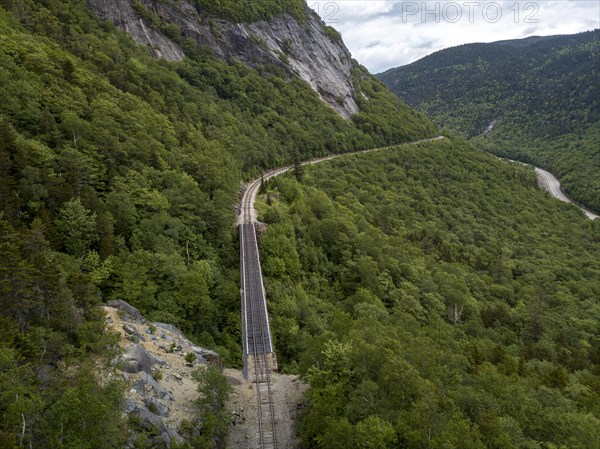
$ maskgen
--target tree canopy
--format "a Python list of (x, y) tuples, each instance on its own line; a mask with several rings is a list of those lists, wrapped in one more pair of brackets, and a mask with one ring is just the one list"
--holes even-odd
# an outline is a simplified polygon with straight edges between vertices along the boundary
[(499, 156), (535, 164), (552, 172), (559, 178), (563, 187), (573, 199), (600, 213), (600, 154), (597, 149), (600, 136), (600, 87), (597, 81), (600, 76), (600, 29), (574, 35), (541, 37), (481, 44), (468, 44), (440, 51), (411, 64), (387, 71), (377, 76), (393, 91), (405, 101), (423, 111), (439, 125), (476, 139), (478, 145)]
[(598, 448), (600, 416), (598, 392), (600, 263), (600, 223), (589, 221), (576, 206), (560, 203), (538, 189), (533, 171), (517, 164), (500, 161), (455, 138), (425, 144), (400, 146), (374, 153), (347, 157), (305, 168), (301, 185), (292, 174), (268, 181), (265, 195), (271, 196), (271, 205), (260, 203), (261, 219), (270, 225), (260, 244), (275, 347), (282, 370), (300, 373), (311, 386), (300, 430), (307, 448), (378, 447), (536, 448), (540, 447)]

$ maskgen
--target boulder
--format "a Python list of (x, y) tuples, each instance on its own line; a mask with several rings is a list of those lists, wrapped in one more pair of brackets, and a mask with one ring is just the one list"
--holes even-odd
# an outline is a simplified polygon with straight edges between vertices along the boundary
[(137, 408), (137, 405), (134, 399), (130, 398), (129, 398), (124, 401), (124, 402), (122, 406), (122, 409), (124, 413), (129, 414), (133, 413)]
[(143, 324), (145, 320), (142, 315), (137, 309), (126, 302), (121, 300), (112, 300), (108, 301), (107, 305), (123, 312), (127, 321)]
[(170, 324), (162, 323), (157, 323), (159, 322), (155, 323), (154, 322), (155, 327), (163, 329), (170, 332), (178, 335), (183, 338), (183, 334), (179, 329), (174, 326)]
[(209, 363), (215, 365), (221, 365), (220, 356), (215, 352), (207, 349), (192, 345), (190, 349), (192, 353), (196, 354), (198, 363), (204, 364)]
[(158, 363), (162, 365), (166, 364), (166, 361), (155, 356), (149, 352), (143, 347), (137, 344), (132, 344), (128, 346), (123, 358), (125, 364), (123, 371), (127, 373), (138, 373), (143, 371), (151, 375), (153, 365)]
[(133, 388), (137, 393), (144, 394), (151, 388), (154, 392), (155, 396), (161, 399), (173, 400), (170, 394), (161, 386), (157, 382), (151, 375), (146, 373), (147, 372), (142, 372), (139, 379), (133, 384)]
[(140, 424), (143, 429), (151, 431), (158, 429), (160, 433), (168, 432), (167, 427), (160, 417), (155, 414), (151, 412), (146, 408), (140, 405), (134, 413), (136, 415), (140, 418), (141, 422)]
[(124, 323), (122, 327), (125, 332), (127, 335), (127, 339), (132, 342), (137, 343), (141, 340), (141, 341), (145, 341), (145, 339), (138, 331), (136, 327), (129, 323)]
[(149, 411), (159, 416), (168, 417), (170, 413), (170, 408), (162, 402), (157, 399), (153, 396), (147, 394), (143, 399), (145, 404)]
[(137, 329), (132, 325), (128, 323), (124, 323), (122, 327), (124, 331), (128, 334), (132, 335), (137, 333)]

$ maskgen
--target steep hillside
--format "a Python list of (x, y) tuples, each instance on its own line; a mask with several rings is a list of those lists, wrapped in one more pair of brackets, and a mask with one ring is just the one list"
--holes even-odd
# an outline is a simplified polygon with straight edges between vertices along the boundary
[(306, 167), (300, 181), (292, 173), (268, 181), (263, 190), (260, 220), (269, 223), (268, 231), (259, 243), (278, 361), (282, 370), (299, 371), (310, 386), (300, 429), (306, 447), (324, 449), (366, 448), (370, 447), (418, 449), (429, 447), (475, 449), (600, 448), (600, 305), (600, 221), (588, 221), (576, 207), (556, 201), (538, 189), (532, 169), (498, 160), (462, 141), (448, 138), (416, 146), (407, 145)]
[[(113, 374), (116, 338), (104, 330), (104, 317), (97, 306), (108, 300), (124, 300), (140, 310), (149, 320), (177, 325), (194, 343), (217, 351), (226, 366), (241, 364), (238, 255), (234, 239), (235, 207), (242, 180), (270, 167), (314, 156), (373, 147), (436, 135), (436, 126), (401, 102), (364, 69), (352, 61), (335, 33), (293, 2), (161, 2), (117, 1), (0, 0), (0, 321), (3, 331), (0, 341), (0, 447), (120, 448), (132, 440), (131, 429), (142, 430), (135, 447), (150, 447), (154, 428), (120, 418), (124, 384)], [(185, 429), (191, 435), (188, 447), (211, 447), (227, 426), (227, 417), (207, 415), (204, 426)], [(303, 44), (318, 56), (314, 67), (303, 59)], [(103, 11), (131, 34), (120, 31), (111, 21), (98, 19)], [(135, 43), (141, 29), (152, 48)], [(194, 8), (189, 16), (178, 15), (181, 8)], [(217, 375), (210, 380), (219, 387), (221, 380)], [(236, 25), (235, 20), (258, 21)]]
[(569, 36), (538, 37), (485, 44), (471, 44), (440, 51), (410, 65), (390, 70), (378, 76), (398, 95), (410, 104), (427, 113), (438, 125), (450, 128), (470, 137), (478, 137), (479, 144), (498, 155), (536, 164), (551, 171), (559, 177), (565, 189), (573, 198), (598, 212), (600, 208), (600, 154), (598, 150), (600, 135), (600, 30)]
[[(109, 19), (122, 30), (129, 32), (137, 42), (147, 46), (153, 55), (171, 60), (181, 60), (185, 56), (186, 38), (214, 52), (216, 56), (230, 61), (236, 59), (255, 67), (274, 65), (282, 69), (290, 76), (296, 75), (305, 81), (331, 106), (346, 118), (358, 112), (359, 108), (355, 100), (357, 86), (352, 83), (352, 68), (356, 66), (339, 36), (332, 38), (331, 34), (316, 15), (300, 2), (277, 2), (261, 11), (254, 11), (250, 6), (232, 2), (229, 6), (222, 4), (218, 7), (212, 2), (176, 2), (87, 0), (91, 8), (103, 19)], [(262, 3), (253, 1), (256, 6)]]

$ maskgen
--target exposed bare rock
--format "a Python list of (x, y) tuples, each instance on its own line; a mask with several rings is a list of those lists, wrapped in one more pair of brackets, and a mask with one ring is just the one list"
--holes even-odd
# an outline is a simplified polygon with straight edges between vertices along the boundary
[(170, 413), (170, 408), (162, 402), (150, 395), (144, 396), (144, 402), (147, 408), (155, 414), (164, 417), (168, 417)]
[(268, 229), (268, 224), (260, 222), (257, 221), (255, 224), (255, 229), (257, 236), (257, 238), (261, 238), (264, 234), (265, 235)]
[(197, 361), (200, 363), (208, 363), (221, 366), (220, 356), (216, 352), (195, 346), (191, 346), (190, 349), (197, 357)]
[(122, 409), (124, 413), (129, 414), (133, 413), (137, 408), (137, 405), (135, 400), (131, 398), (127, 398), (124, 402), (122, 406)]
[[(303, 23), (288, 15), (277, 16), (271, 20), (240, 24), (222, 20), (210, 20), (197, 9), (185, 0), (174, 2), (159, 2), (152, 0), (140, 0), (143, 5), (165, 21), (178, 26), (184, 36), (193, 38), (201, 45), (212, 49), (214, 54), (227, 60), (236, 59), (254, 67), (272, 64), (279, 66), (291, 76), (297, 76), (308, 83), (321, 98), (346, 119), (360, 110), (354, 99), (355, 89), (351, 80), (352, 61), (351, 54), (342, 41), (328, 35), (325, 25), (316, 14), (307, 8), (308, 19)], [(154, 57), (180, 61), (185, 55), (180, 47), (166, 36), (151, 28), (149, 24), (139, 17), (132, 5), (133, 0), (87, 0), (90, 7), (101, 19), (112, 21), (118, 28), (129, 33), (139, 43), (147, 46)]]
[[(153, 439), (152, 444), (157, 445), (169, 444), (173, 441), (182, 441), (177, 429), (183, 420), (194, 421), (194, 402), (197, 398), (196, 385), (192, 378), (192, 372), (196, 367), (211, 363), (220, 364), (220, 359), (217, 353), (197, 346), (190, 342), (179, 329), (169, 324), (147, 322), (137, 309), (123, 301), (110, 301), (111, 307), (103, 307), (107, 315), (106, 326), (121, 336), (122, 355), (117, 363), (122, 369), (121, 376), (128, 384), (126, 398), (122, 406), (123, 414), (138, 416), (142, 429), (155, 429), (159, 432)], [(186, 365), (185, 356), (188, 352), (196, 354), (197, 360), (193, 368)], [(143, 334), (148, 338), (140, 340)]]
[(145, 321), (141, 313), (135, 308), (130, 305), (126, 302), (121, 300), (112, 300), (107, 303), (112, 308), (120, 310), (124, 315), (124, 320), (135, 323), (141, 323)]
[(169, 39), (151, 28), (143, 19), (139, 18), (132, 5), (132, 1), (128, 0), (89, 0), (87, 3), (92, 11), (102, 20), (108, 20), (114, 23), (120, 29), (129, 33), (136, 42), (146, 46), (154, 57), (175, 61), (183, 59), (185, 56), (181, 48)]

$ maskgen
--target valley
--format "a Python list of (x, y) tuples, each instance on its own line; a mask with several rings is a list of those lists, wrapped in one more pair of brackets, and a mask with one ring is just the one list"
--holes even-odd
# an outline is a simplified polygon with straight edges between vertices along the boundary
[[(472, 449), (600, 449), (600, 221), (542, 191), (537, 174), (548, 180), (546, 187), (598, 212), (598, 167), (597, 32), (457, 47), (377, 77), (353, 58), (340, 33), (299, 0), (0, 0), (0, 327), (0, 447), (8, 449), (246, 449), (449, 448)], [(417, 85), (443, 82), (455, 93), (466, 86), (479, 100), (451, 96), (420, 98)]]
[(576, 201), (597, 214), (600, 210), (600, 153), (598, 149), (600, 134), (600, 64), (600, 29), (570, 35), (535, 37), (486, 43), (467, 44), (439, 51), (409, 65), (392, 69), (378, 75), (388, 87), (409, 104), (428, 114), (438, 126), (444, 127), (472, 139), (477, 145), (498, 156), (536, 165), (558, 177), (565, 192)]

